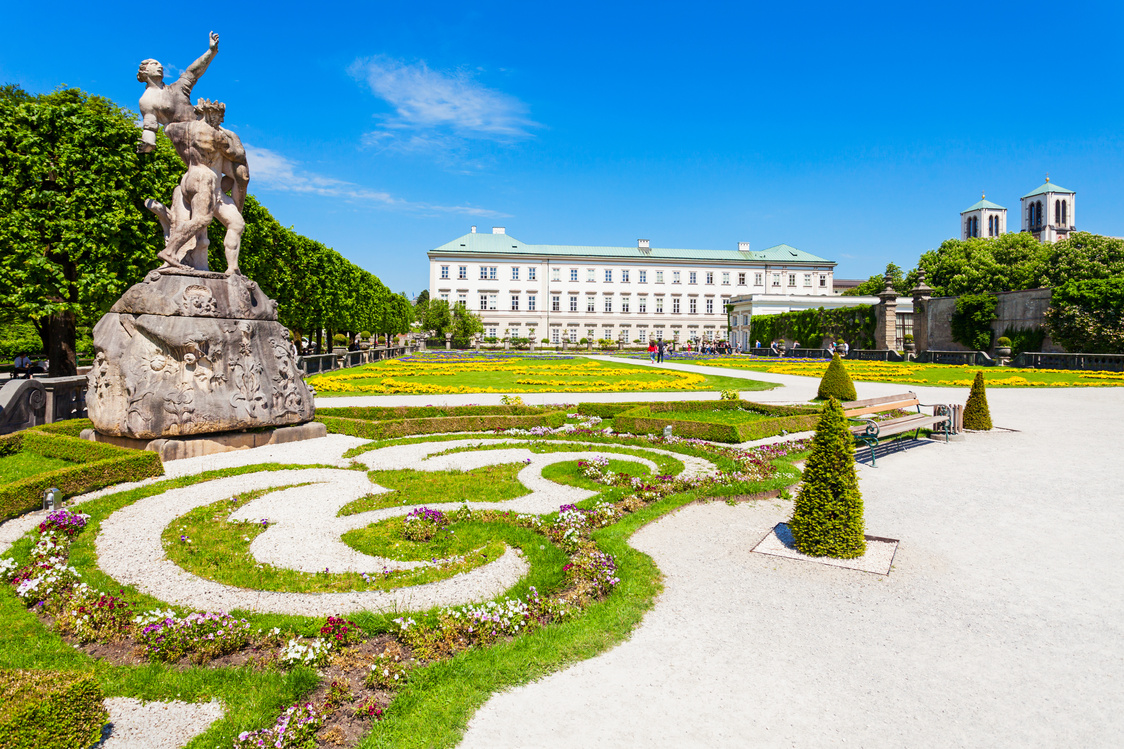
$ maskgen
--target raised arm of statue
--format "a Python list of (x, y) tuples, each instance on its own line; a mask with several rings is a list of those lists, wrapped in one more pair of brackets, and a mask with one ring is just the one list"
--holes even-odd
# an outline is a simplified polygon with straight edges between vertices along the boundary
[(193, 87), (198, 80), (205, 72), (218, 51), (219, 34), (210, 31), (209, 38), (209, 49), (190, 65), (184, 73), (180, 76), (179, 81), (189, 98)]

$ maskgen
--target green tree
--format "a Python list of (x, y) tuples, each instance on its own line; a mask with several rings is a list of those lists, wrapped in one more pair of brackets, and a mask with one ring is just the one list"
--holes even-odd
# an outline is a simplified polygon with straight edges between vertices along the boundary
[[(934, 296), (958, 296), (964, 294), (1017, 290), (1040, 287), (1043, 265), (1050, 246), (1041, 244), (1029, 233), (1011, 233), (992, 238), (948, 239), (939, 248), (925, 252), (919, 259), (918, 267), (925, 271), (927, 284), (932, 287)], [(918, 269), (913, 269), (906, 278), (906, 286), (911, 290), (918, 281)]]
[(891, 274), (891, 286), (901, 295), (906, 295), (912, 287), (907, 283), (902, 269), (894, 263), (890, 262), (887, 266), (884, 274), (872, 276), (858, 286), (843, 293), (844, 296), (875, 296), (881, 293), (885, 288), (885, 273)]
[(470, 312), (464, 304), (458, 303), (453, 306), (453, 319), (452, 326), (454, 343), (459, 347), (464, 347), (470, 344), (476, 334), (482, 334), (484, 329), (482, 319), (474, 313)]
[(426, 308), (423, 324), (423, 329), (435, 332), (438, 337), (442, 336), (452, 327), (452, 314), (448, 302), (442, 299), (430, 300)]
[(811, 452), (806, 462), (803, 480), (796, 499), (792, 518), (789, 523), (798, 551), (811, 556), (829, 556), (839, 558), (861, 557), (865, 552), (863, 505), (854, 466), (854, 442), (839, 402), (833, 397), (827, 403), (813, 439)]
[(1065, 239), (1048, 246), (1042, 273), (1042, 286), (1058, 287), (1068, 282), (1124, 277), (1124, 239), (1090, 234), (1086, 232), (1076, 232)]
[(1124, 353), (1124, 275), (1113, 278), (1078, 281), (1069, 281), (1053, 289), (1051, 305), (1046, 314), (1047, 327), (1053, 340), (1068, 351), (1090, 353)]
[(986, 293), (961, 295), (956, 302), (956, 309), (952, 316), (950, 326), (953, 339), (970, 349), (985, 351), (991, 347), (993, 331), (990, 324), (997, 318), (997, 299), (994, 295)]
[(143, 207), (146, 197), (168, 203), (184, 168), (165, 137), (159, 138), (155, 152), (139, 156), (135, 149), (140, 136), (134, 114), (104, 99), (71, 88), (33, 97), (12, 86), (0, 89), (0, 248), (0, 306), (34, 323), (50, 361), (50, 376), (76, 374), (75, 328), (80, 324), (91, 325), (126, 289), (159, 264), (155, 256), (164, 243), (157, 220)]
[(414, 303), (414, 321), (424, 324), (427, 308), (430, 301), (430, 295), (428, 290), (421, 290)]

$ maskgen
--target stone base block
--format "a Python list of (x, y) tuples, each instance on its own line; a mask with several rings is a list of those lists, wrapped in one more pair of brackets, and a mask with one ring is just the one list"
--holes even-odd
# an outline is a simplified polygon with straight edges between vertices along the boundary
[(316, 422), (309, 422), (299, 425), (271, 428), (254, 431), (237, 432), (226, 432), (149, 440), (100, 434), (94, 429), (83, 430), (80, 437), (93, 441), (107, 443), (123, 447), (157, 452), (163, 461), (169, 461), (257, 447), (287, 443), (323, 437), (327, 435), (326, 425)]

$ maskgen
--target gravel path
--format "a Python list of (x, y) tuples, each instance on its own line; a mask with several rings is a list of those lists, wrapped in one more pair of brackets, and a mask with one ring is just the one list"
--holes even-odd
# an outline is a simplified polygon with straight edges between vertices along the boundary
[(1124, 417), (1124, 390), (995, 390), (988, 393), (995, 423), (1022, 431), (970, 434), (964, 442), (925, 444), (859, 468), (869, 534), (902, 539), (889, 577), (749, 553), (777, 522), (788, 518), (791, 505), (778, 500), (729, 507), (721, 503), (690, 506), (636, 533), (633, 544), (653, 557), (665, 577), (665, 592), (630, 640), (604, 654), (536, 682), (493, 697), (473, 718), (461, 747), (867, 746), (1111, 747), (1124, 732), (1124, 575), (1122, 470), (1117, 429)]
[[(167, 602), (203, 610), (243, 610), (313, 616), (324, 616), (359, 611), (422, 610), (437, 606), (450, 606), (492, 598), (516, 583), (530, 569), (519, 551), (511, 548), (495, 561), (455, 577), (428, 584), (392, 590), (316, 594), (249, 590), (225, 585), (195, 576), (164, 557), (160, 536), (166, 526), (191, 509), (249, 491), (315, 481), (302, 489), (311, 502), (342, 492), (354, 491), (356, 483), (368, 480), (362, 472), (327, 469), (308, 469), (253, 473), (211, 481), (199, 485), (172, 490), (120, 509), (104, 521), (96, 542), (99, 565), (107, 574)], [(292, 553), (316, 553), (316, 549), (302, 544)]]
[(109, 698), (103, 701), (110, 715), (109, 734), (92, 749), (180, 749), (196, 736), (206, 731), (212, 723), (223, 716), (223, 707), (216, 701), (196, 704), (178, 701), (164, 702), (145, 702), (130, 698)]

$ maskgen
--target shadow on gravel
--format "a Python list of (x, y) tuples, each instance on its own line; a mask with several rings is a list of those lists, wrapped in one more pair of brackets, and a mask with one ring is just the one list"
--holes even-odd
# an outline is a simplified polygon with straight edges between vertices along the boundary
[[(905, 453), (913, 450), (933, 447), (939, 443), (929, 439), (910, 439), (893, 440), (889, 442), (881, 443), (874, 448), (875, 464), (886, 456)], [(872, 465), (871, 456), (871, 450), (867, 445), (856, 444), (855, 453), (856, 462), (868, 467)]]

